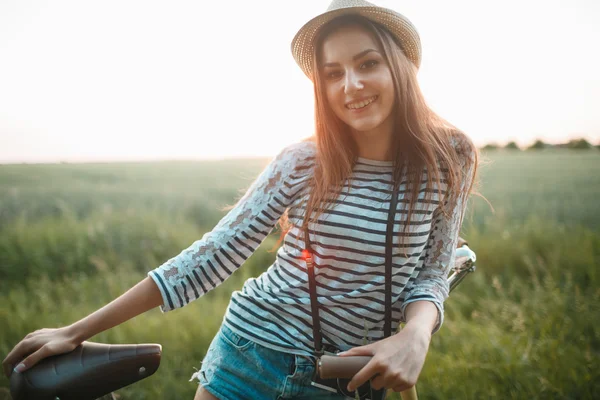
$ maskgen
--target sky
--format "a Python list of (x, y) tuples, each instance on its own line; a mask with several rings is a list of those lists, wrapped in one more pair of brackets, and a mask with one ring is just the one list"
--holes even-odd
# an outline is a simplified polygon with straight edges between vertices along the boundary
[[(99, 2), (72, 0), (0, 0), (0, 163), (27, 162), (75, 162), (192, 159), (273, 156), (285, 146), (312, 134), (314, 128), (312, 84), (296, 65), (289, 49), (292, 38), (303, 24), (327, 8), (329, 0), (274, 1), (259, 0), (201, 1), (106, 0)], [(476, 144), (516, 142), (524, 146), (539, 138), (554, 144), (583, 136), (597, 145), (600, 141), (600, 1), (594, 0), (427, 0), (383, 1), (372, 2), (393, 9), (410, 18), (421, 36), (423, 55), (418, 77), (424, 96), (432, 109), (468, 134)]]

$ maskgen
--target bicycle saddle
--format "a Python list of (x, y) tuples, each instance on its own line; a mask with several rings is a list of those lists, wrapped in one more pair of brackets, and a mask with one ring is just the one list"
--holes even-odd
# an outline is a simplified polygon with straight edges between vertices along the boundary
[(28, 399), (51, 400), (92, 400), (152, 375), (158, 368), (160, 363), (162, 348), (159, 344), (138, 344), (116, 345), (88, 342), (84, 342), (71, 352), (46, 358), (28, 370), (22, 373), (13, 372), (10, 378), (10, 392), (14, 400), (24, 400)]

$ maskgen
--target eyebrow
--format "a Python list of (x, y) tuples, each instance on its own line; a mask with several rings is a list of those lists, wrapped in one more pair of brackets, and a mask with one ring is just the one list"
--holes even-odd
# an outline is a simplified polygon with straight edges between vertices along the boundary
[[(379, 53), (377, 50), (373, 49), (367, 49), (357, 54), (352, 57), (352, 60), (355, 61), (363, 57), (367, 54), (371, 52), (375, 52)], [(339, 66), (340, 64), (336, 62), (331, 62), (333, 63), (325, 63), (321, 66), (324, 67), (322, 68)]]

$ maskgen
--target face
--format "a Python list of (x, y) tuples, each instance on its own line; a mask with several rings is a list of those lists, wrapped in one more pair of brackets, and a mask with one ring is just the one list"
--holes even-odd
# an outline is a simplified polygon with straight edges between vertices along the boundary
[(385, 131), (390, 134), (392, 129), (392, 110), (394, 103), (394, 89), (391, 71), (380, 47), (376, 40), (370, 32), (359, 26), (352, 25), (338, 29), (326, 37), (322, 45), (320, 71), (324, 84), (325, 95), (334, 114), (350, 127), (354, 133), (363, 134), (375, 133)]

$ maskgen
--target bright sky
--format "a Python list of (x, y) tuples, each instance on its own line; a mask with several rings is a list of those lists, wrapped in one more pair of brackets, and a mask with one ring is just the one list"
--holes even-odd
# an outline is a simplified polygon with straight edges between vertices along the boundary
[[(271, 156), (284, 146), (313, 133), (313, 87), (294, 62), (289, 43), (298, 29), (309, 19), (327, 8), (329, 0), (267, 0), (193, 1), (112, 0), (96, 1), (66, 0), (0, 0), (0, 162), (35, 162), (218, 158), (244, 156)], [(554, 143), (581, 136), (600, 144), (600, 0), (507, 0), (494, 2), (477, 0), (375, 1), (403, 13), (415, 24), (421, 36), (424, 56), (418, 79), (431, 108), (469, 134), (477, 144), (514, 140), (527, 145), (538, 137)]]

